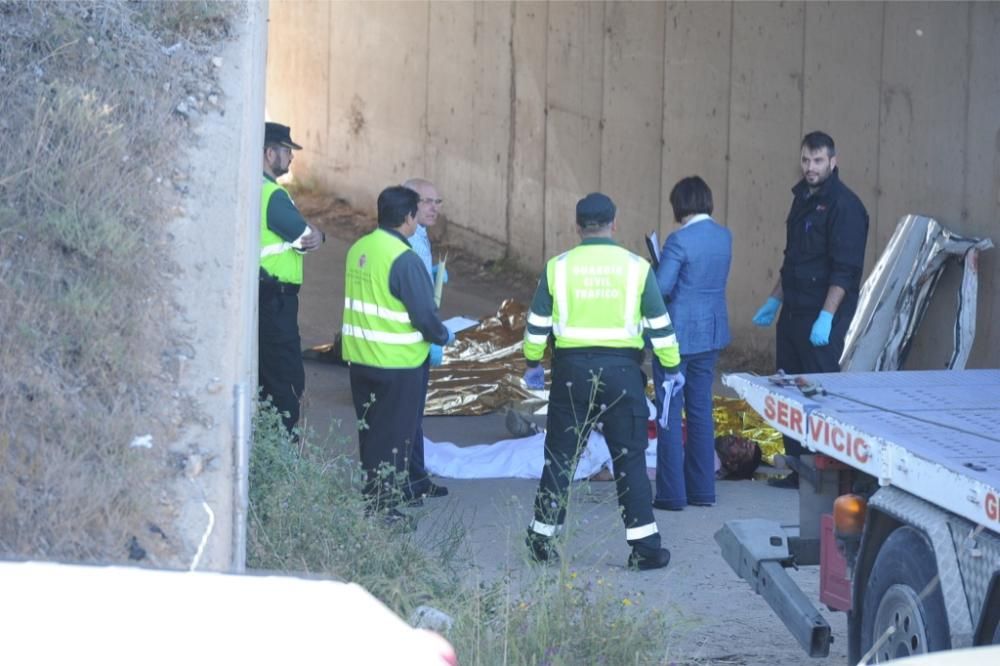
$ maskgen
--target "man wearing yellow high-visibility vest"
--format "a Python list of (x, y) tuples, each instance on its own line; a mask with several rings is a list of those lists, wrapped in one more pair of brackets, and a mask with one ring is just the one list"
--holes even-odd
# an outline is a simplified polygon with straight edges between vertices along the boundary
[(352, 396), (359, 424), (359, 447), (362, 466), (368, 475), (364, 491), (370, 511), (381, 511), (386, 518), (403, 522), (408, 519), (394, 508), (401, 502), (413, 499), (403, 482), (424, 407), (422, 399), (431, 344), (446, 345), (455, 338), (439, 319), (430, 278), (419, 256), (411, 249), (408, 240), (416, 231), (419, 194), (408, 188), (397, 186), (382, 190), (377, 201), (379, 227), (360, 239), (349, 249), (346, 260), (342, 345), (343, 358), (349, 362)]
[(261, 397), (269, 398), (282, 415), (283, 424), (290, 432), (299, 420), (300, 402), (305, 382), (297, 317), (298, 309), (298, 292), (303, 280), (303, 254), (320, 246), (325, 240), (325, 235), (305, 221), (286, 190), (277, 183), (277, 178), (287, 173), (293, 157), (292, 150), (302, 148), (291, 139), (289, 126), (268, 122), (265, 126), (265, 141), (263, 157), (263, 184), (261, 194), (258, 355), (258, 374)]
[(576, 221), (581, 243), (575, 248), (550, 260), (541, 276), (529, 311), (524, 342), (524, 353), (528, 368), (523, 379), (529, 388), (544, 388), (544, 370), (540, 364), (550, 334), (555, 338), (544, 453), (545, 460), (527, 538), (530, 557), (538, 562), (559, 559), (553, 543), (565, 521), (567, 494), (581, 446), (586, 444), (590, 429), (600, 422), (609, 448), (628, 544), (633, 548), (626, 566), (643, 570), (666, 567), (671, 555), (662, 545), (652, 510), (650, 482), (647, 478), (644, 452), (648, 444), (646, 379), (641, 367), (645, 333), (676, 390), (682, 385), (679, 348), (667, 310), (648, 263), (611, 240), (616, 227), (616, 207), (607, 195), (592, 192), (576, 204)]

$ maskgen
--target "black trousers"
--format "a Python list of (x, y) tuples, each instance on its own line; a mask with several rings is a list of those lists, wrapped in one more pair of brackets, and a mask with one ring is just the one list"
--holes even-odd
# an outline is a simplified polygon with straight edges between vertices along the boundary
[(417, 425), (408, 465), (408, 495), (412, 497), (418, 497), (428, 491), (430, 487), (430, 480), (425, 466), (424, 443), (424, 437), (422, 427), (422, 421), (428, 388), (430, 367), (428, 362), (423, 365), (423, 373), (422, 390), (419, 397), (420, 409)]
[(423, 405), (420, 393), (426, 389), (426, 361), (424, 366), (410, 369), (386, 369), (351, 363), (349, 372), (352, 396), (359, 427), (359, 449), (362, 466), (366, 473), (365, 496), (374, 508), (390, 508), (398, 503), (408, 491), (402, 479), (406, 475)]
[[(790, 374), (840, 372), (839, 360), (844, 348), (846, 334), (855, 308), (840, 307), (834, 317), (828, 346), (813, 346), (809, 339), (812, 327), (819, 313), (819, 309), (812, 311), (788, 311), (782, 309), (776, 326), (776, 368)], [(795, 457), (801, 455), (803, 448), (797, 440), (783, 436), (786, 454)]]
[(300, 414), (300, 401), (305, 385), (305, 377), (301, 351), (300, 337), (297, 323), (298, 299), (297, 289), (290, 286), (278, 287), (277, 283), (269, 284), (261, 281), (259, 294), (258, 363), (259, 388), (262, 398), (270, 396), (275, 407), (283, 414), (282, 421), (289, 432), (297, 424)]
[[(649, 414), (645, 391), (645, 379), (637, 359), (617, 355), (585, 352), (566, 352), (559, 350), (553, 363), (544, 452), (545, 462), (535, 501), (534, 512), (536, 522), (558, 527), (564, 524), (568, 491), (581, 449), (585, 446), (592, 426), (600, 421), (612, 458), (612, 466), (629, 544), (655, 548), (660, 547), (660, 534), (655, 530), (650, 483), (646, 473), (645, 450), (648, 445), (647, 423)], [(636, 528), (653, 529), (652, 533), (629, 539), (629, 533)]]

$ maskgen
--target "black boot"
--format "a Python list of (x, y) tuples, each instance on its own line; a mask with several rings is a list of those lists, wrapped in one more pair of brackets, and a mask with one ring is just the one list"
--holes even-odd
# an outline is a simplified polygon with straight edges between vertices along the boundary
[(541, 535), (529, 529), (527, 533), (526, 542), (529, 552), (529, 556), (531, 560), (537, 563), (558, 563), (559, 557), (552, 539), (543, 535)]
[(627, 563), (627, 567), (631, 569), (646, 570), (656, 569), (665, 567), (669, 564), (671, 557), (670, 551), (664, 548), (658, 548), (654, 549), (638, 545), (635, 545)]
[(406, 532), (411, 532), (415, 531), (417, 526), (415, 518), (401, 512), (395, 508), (385, 508), (377, 510), (366, 508), (365, 512), (365, 516), (370, 519), (378, 520), (385, 527), (393, 531)]
[(406, 506), (413, 507), (423, 506), (423, 498), (437, 498), (446, 496), (450, 493), (447, 487), (438, 485), (428, 480), (425, 485), (411, 485), (405, 489), (402, 495)]
[(426, 497), (435, 498), (443, 497), (449, 494), (448, 487), (437, 485), (431, 482), (424, 494)]
[(769, 479), (767, 483), (772, 487), (791, 489), (795, 489), (799, 488), (799, 476), (797, 472), (794, 471), (784, 477), (776, 479)]

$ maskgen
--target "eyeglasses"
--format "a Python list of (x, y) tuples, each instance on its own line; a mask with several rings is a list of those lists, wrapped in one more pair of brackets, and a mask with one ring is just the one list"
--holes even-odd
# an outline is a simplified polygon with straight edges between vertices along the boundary
[(443, 204), (443, 199), (439, 198), (420, 198), (418, 203), (427, 204), (435, 204), (439, 206)]

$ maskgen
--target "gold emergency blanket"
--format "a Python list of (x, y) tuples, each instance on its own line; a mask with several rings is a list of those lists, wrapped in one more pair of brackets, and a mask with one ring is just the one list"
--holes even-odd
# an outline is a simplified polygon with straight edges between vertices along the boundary
[(522, 387), (521, 378), (525, 369), (522, 348), (527, 307), (509, 299), (502, 302), (496, 314), (481, 321), (478, 326), (458, 333), (454, 343), (444, 348), (443, 363), (440, 367), (431, 368), (425, 415), (481, 415), (512, 405), (536, 399), (531, 393)]
[(715, 426), (715, 437), (733, 434), (757, 443), (761, 449), (763, 460), (769, 464), (773, 464), (775, 455), (784, 453), (783, 440), (780, 433), (766, 424), (763, 420), (744, 400), (737, 398), (728, 398), (715, 395), (713, 399), (713, 415)]
[[(509, 406), (523, 409), (529, 405), (540, 406), (538, 398), (522, 387), (521, 378), (525, 369), (522, 348), (527, 307), (509, 299), (503, 302), (494, 316), (483, 320), (477, 327), (460, 332), (454, 343), (444, 349), (442, 366), (431, 369), (425, 415), (481, 415)], [(732, 434), (754, 441), (761, 447), (764, 460), (772, 464), (774, 455), (783, 453), (783, 441), (779, 432), (770, 427), (742, 399), (713, 396), (713, 411), (716, 436)]]
[[(454, 343), (444, 348), (443, 365), (431, 369), (425, 412), (427, 416), (458, 415), (482, 415), (508, 407), (530, 412), (544, 404), (536, 395), (522, 387), (521, 378), (525, 369), (522, 347), (528, 307), (511, 299), (504, 300), (494, 316), (483, 319), (478, 326), (459, 332)], [(773, 464), (774, 455), (783, 453), (783, 442), (780, 433), (768, 426), (742, 399), (713, 396), (713, 411), (716, 436), (732, 434), (754, 441), (761, 447), (764, 460)], [(332, 344), (320, 345), (304, 352), (304, 358), (329, 362), (341, 363), (339, 338)], [(647, 388), (652, 400), (653, 392), (651, 383)]]

